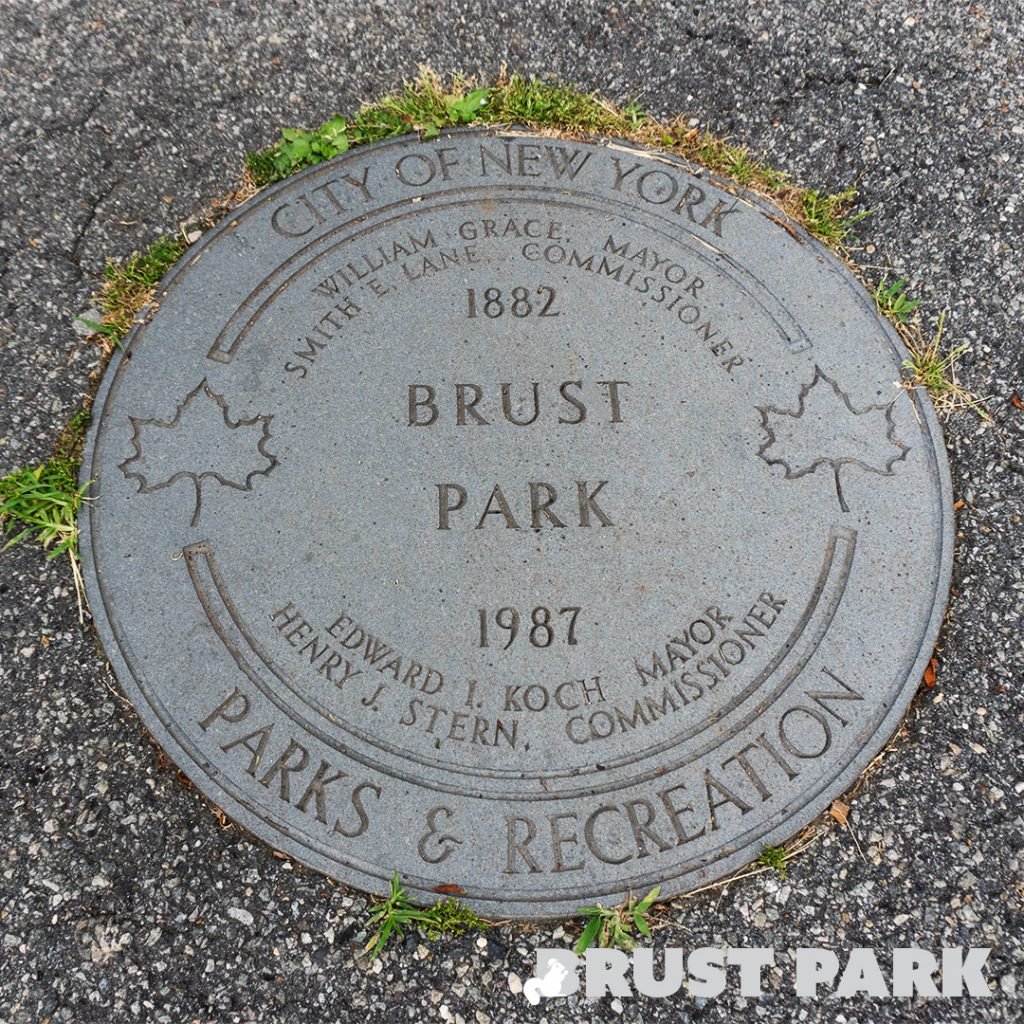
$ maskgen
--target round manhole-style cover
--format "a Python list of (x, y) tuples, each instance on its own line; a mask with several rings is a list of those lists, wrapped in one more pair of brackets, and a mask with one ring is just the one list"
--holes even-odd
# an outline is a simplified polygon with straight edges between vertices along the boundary
[(265, 191), (191, 248), (161, 287), (153, 321), (137, 328), (105, 378), (82, 475), (94, 483), (82, 538), (90, 603), (116, 675), (156, 739), (208, 797), (270, 845), (345, 882), (381, 893), (395, 870), (419, 900), (457, 891), (490, 916), (545, 917), (661, 884), (666, 896), (718, 877), (787, 837), (827, 806), (883, 746), (916, 689), (943, 616), (950, 569), (952, 503), (940, 432), (930, 405), (898, 386), (903, 349), (863, 288), (831, 254), (769, 206), (671, 157), (627, 146), (466, 129), (426, 143), (408, 137), (352, 152)]

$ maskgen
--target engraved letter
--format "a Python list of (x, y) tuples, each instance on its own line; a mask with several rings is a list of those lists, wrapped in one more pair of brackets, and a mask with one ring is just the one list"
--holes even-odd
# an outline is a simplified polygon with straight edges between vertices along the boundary
[[(565, 528), (566, 524), (559, 519), (550, 509), (557, 498), (557, 493), (551, 485), (541, 482), (530, 482), (531, 526), (536, 530), (541, 528), (541, 517), (542, 513), (553, 526)], [(541, 495), (542, 488), (545, 493)]]
[(279, 234), (286, 237), (295, 238), (301, 237), (307, 234), (318, 224), (324, 222), (324, 218), (315, 208), (306, 195), (299, 197), (298, 202), (303, 204), (307, 211), (313, 218), (312, 222), (301, 230), (295, 230), (294, 228), (280, 222), (279, 217), (292, 205), (287, 203), (274, 209), (271, 219), (271, 226)]
[(685, 209), (691, 222), (696, 222), (696, 218), (694, 214), (694, 207), (698, 206), (704, 201), (705, 195), (704, 191), (694, 184), (688, 184), (679, 201), (674, 208), (673, 212), (680, 213)]
[[(487, 515), (501, 515), (505, 520), (506, 529), (517, 529), (521, 528), (513, 516), (500, 486), (496, 484), (475, 529), (482, 529)], [(497, 508), (491, 508), (492, 504), (496, 504)]]
[(560, 416), (558, 422), (565, 424), (574, 425), (583, 422), (586, 418), (586, 407), (583, 402), (567, 393), (567, 390), (570, 386), (580, 390), (582, 389), (582, 381), (565, 381), (560, 386), (559, 391), (563, 399), (578, 410), (579, 414), (575, 419), (570, 419)]
[[(704, 775), (707, 799), (712, 827), (712, 832), (720, 827), (716, 813), (716, 809), (730, 803), (738, 807), (742, 816), (749, 812), (752, 808), (719, 780), (713, 776), (710, 770), (706, 769)], [(712, 796), (712, 787), (721, 794), (722, 799), (715, 801)]]
[(495, 153), (481, 145), (480, 147), (481, 165), (481, 176), (487, 176), (487, 164), (488, 160), (503, 170), (508, 174), (512, 175), (512, 158), (511, 154), (510, 143), (506, 141), (503, 143), (505, 151), (503, 156)]
[[(504, 873), (511, 874), (517, 873), (516, 860), (517, 853), (526, 863), (531, 873), (542, 873), (541, 869), (527, 847), (534, 839), (536, 835), (536, 829), (532, 819), (518, 816), (507, 816), (507, 866)], [(517, 837), (519, 823), (526, 824), (526, 835), (522, 838)]]
[(726, 209), (724, 202), (719, 200), (701, 223), (701, 227), (708, 227), (713, 221), (713, 229), (716, 236), (721, 237), (722, 233), (721, 225), (725, 217), (737, 212), (738, 200), (734, 200), (732, 204)]
[(548, 145), (546, 148), (549, 162), (558, 180), (567, 175), (571, 182), (583, 168), (590, 158), (590, 153), (582, 154), (582, 150), (574, 149), (570, 150), (560, 146), (556, 147)]
[[(396, 175), (403, 184), (412, 187), (421, 187), (427, 184), (434, 178), (436, 171), (433, 161), (427, 156), (421, 153), (411, 153), (405, 155), (398, 160), (395, 167)], [(405, 164), (410, 161), (417, 162), (407, 170)]]
[(510, 383), (501, 383), (502, 406), (505, 419), (515, 425), (529, 425), (536, 421), (539, 415), (539, 384), (535, 381), (532, 386), (533, 392), (533, 403), (534, 407), (532, 416), (528, 419), (517, 419), (513, 416), (511, 406)]
[[(822, 756), (829, 750), (832, 741), (831, 730), (825, 717), (813, 709), (801, 705), (797, 705), (786, 710), (780, 718), (778, 724), (778, 734), (783, 747), (789, 753), (804, 759), (813, 759)], [(787, 729), (787, 721), (798, 712), (819, 724), (823, 732), (820, 749), (800, 749), (794, 742), (794, 737)], [(805, 728), (798, 731), (796, 737), (806, 744), (809, 738)]]
[[(428, 385), (412, 385), (408, 385), (408, 402), (409, 426), (429, 426), (438, 420), (439, 411), (435, 403), (435, 389)], [(421, 419), (417, 410), (426, 408), (426, 419)], [(426, 397), (419, 399), (416, 393), (420, 391), (426, 392)]]
[[(456, 422), (458, 426), (467, 425), (466, 414), (470, 414), (475, 422), (482, 425), (488, 425), (489, 421), (477, 412), (475, 407), (479, 402), (482, 396), (482, 389), (476, 384), (456, 384)], [(470, 401), (466, 401), (466, 391), (470, 391), (474, 394)]]
[[(643, 798), (627, 801), (625, 808), (636, 844), (639, 858), (647, 857), (650, 852), (647, 847), (648, 838), (658, 847), (659, 852), (663, 852), (669, 849), (672, 844), (664, 840), (650, 827), (654, 820), (655, 812), (650, 802)], [(637, 811), (643, 809), (643, 821), (639, 820)]]
[(618, 389), (620, 385), (624, 385), (629, 386), (629, 382), (620, 380), (610, 381), (603, 381), (596, 381), (600, 385), (607, 387), (610, 406), (611, 416), (610, 422), (617, 423), (623, 422), (620, 411), (620, 401)]
[(311, 798), (315, 800), (315, 818), (323, 824), (327, 824), (325, 790), (326, 786), (347, 776), (344, 771), (336, 771), (332, 774), (327, 774), (332, 770), (332, 766), (325, 760), (321, 760), (319, 767), (295, 806), (301, 811), (305, 812)]
[[(467, 491), (458, 484), (437, 484), (438, 496), (439, 530), (449, 530), (449, 513), (463, 508), (467, 500)], [(449, 499), (449, 491), (454, 491), (456, 498), (454, 505)]]
[[(237, 686), (208, 717), (199, 723), (202, 730), (206, 731), (217, 718), (221, 718), (228, 722), (235, 723), (240, 721), (247, 716), (250, 708), (249, 699)], [(236, 703), (240, 704), (236, 713), (228, 710)]]
[[(251, 753), (250, 762), (246, 770), (251, 776), (255, 777), (256, 771), (274, 726), (268, 725), (220, 747), (225, 753), (237, 746), (242, 746)], [(260, 737), (254, 746), (251, 741)]]
[(562, 813), (548, 816), (551, 827), (553, 851), (554, 855), (554, 872), (560, 872), (580, 870), (585, 866), (582, 858), (575, 863), (564, 863), (562, 846), (566, 844), (578, 845), (578, 838), (575, 830), (566, 835), (561, 833), (561, 821), (568, 821), (574, 822), (578, 819), (574, 813)]
[(624, 171), (622, 169), (621, 164), (618, 158), (612, 156), (612, 162), (615, 167), (615, 180), (612, 187), (617, 191), (621, 191), (622, 183), (626, 177), (633, 173), (641, 166), (640, 162), (636, 162), (633, 166)]
[(595, 834), (596, 822), (601, 815), (608, 813), (619, 814), (619, 809), (613, 805), (603, 805), (590, 814), (585, 824), (584, 833), (586, 844), (595, 856), (604, 863), (614, 865), (622, 864), (631, 859), (632, 855), (628, 852), (617, 858), (599, 848)]
[(368, 203), (373, 202), (373, 197), (367, 187), (367, 182), (369, 171), (369, 166), (365, 166), (363, 170), (361, 179), (358, 179), (351, 175), (346, 174), (342, 176), (345, 181), (361, 192), (364, 200)]
[[(291, 773), (304, 770), (309, 760), (308, 751), (292, 738), (285, 750), (271, 766), (259, 781), (261, 785), (268, 788), (275, 774), (280, 774), (279, 796), (286, 802), (290, 801), (290, 777)], [(294, 762), (290, 763), (293, 754), (298, 756)]]
[(593, 491), (588, 492), (588, 485), (586, 481), (577, 481), (580, 527), (590, 527), (591, 523), (590, 518), (591, 510), (599, 518), (602, 527), (614, 525), (595, 502), (596, 496), (609, 481), (600, 481)]
[(458, 152), (453, 148), (448, 147), (446, 148), (438, 148), (436, 152), (444, 181), (450, 180), (450, 169), (459, 165), (458, 159), (449, 155)]
[[(658, 169), (645, 172), (637, 181), (637, 188), (638, 194), (642, 199), (655, 205), (662, 205), (672, 200), (678, 192), (678, 182), (672, 175)], [(645, 187), (649, 180), (653, 181), (649, 187)]]
[(829, 700), (861, 701), (864, 697), (827, 668), (823, 666), (821, 671), (842, 687), (845, 692), (835, 691), (828, 692), (808, 690), (806, 696), (819, 707), (844, 726), (848, 725), (849, 721), (841, 716), (838, 712), (823, 702)]
[(685, 784), (681, 784), (662, 791), (657, 794), (661, 800), (672, 822), (677, 838), (677, 845), (681, 846), (685, 843), (704, 835), (707, 827), (703, 825), (699, 832), (687, 834), (679, 817), (684, 813), (694, 813), (692, 803), (678, 806), (670, 799), (672, 795), (678, 792), (686, 792)]
[(369, 790), (373, 792), (379, 800), (382, 790), (374, 784), (365, 781), (355, 787), (351, 796), (351, 803), (357, 814), (360, 823), (352, 830), (341, 828), (340, 819), (335, 822), (333, 830), (338, 833), (348, 838), (354, 838), (364, 833), (369, 825), (369, 819), (361, 800), (362, 791)]

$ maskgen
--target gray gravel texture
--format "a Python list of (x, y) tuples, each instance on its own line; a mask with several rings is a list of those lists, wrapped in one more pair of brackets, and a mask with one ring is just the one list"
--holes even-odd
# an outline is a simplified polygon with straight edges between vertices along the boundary
[[(1011, 399), (1022, 394), (1024, 6), (1018, 0), (719, 3), (415, 3), (73, 2), (5, 0), (0, 12), (0, 471), (45, 458), (61, 425), (91, 388), (99, 357), (71, 323), (89, 304), (104, 259), (140, 248), (233, 186), (244, 150), (268, 143), (281, 125), (316, 122), (392, 88), (422, 60), (440, 69), (495, 72), (503, 62), (643, 103), (659, 115), (683, 112), (743, 142), (803, 183), (834, 190), (855, 182), (872, 214), (860, 227), (869, 276), (907, 274), (930, 315), (948, 306), (947, 337), (973, 347), (961, 370), (962, 383), (988, 397), (992, 426), (967, 413), (946, 422), (959, 516), (953, 599), (935, 688), (919, 694), (893, 749), (853, 801), (849, 831), (833, 824), (783, 879), (768, 873), (666, 908), (655, 946), (746, 945), (775, 947), (778, 964), (761, 999), (742, 1000), (732, 985), (720, 999), (554, 1000), (533, 1009), (509, 987), (508, 972), (530, 977), (535, 945), (568, 945), (573, 929), (499, 927), (485, 938), (398, 941), (370, 971), (357, 955), (366, 901), (283, 859), (219, 820), (159, 753), (121, 697), (90, 629), (79, 626), (67, 565), (22, 544), (0, 558), (0, 833), (0, 1020), (81, 1022), (530, 1021), (1018, 1021), (1024, 992), (1024, 727), (1022, 723), (1022, 546), (1024, 413)], [(793, 993), (792, 951), (798, 947), (911, 946), (992, 945), (990, 999), (800, 1001)]]

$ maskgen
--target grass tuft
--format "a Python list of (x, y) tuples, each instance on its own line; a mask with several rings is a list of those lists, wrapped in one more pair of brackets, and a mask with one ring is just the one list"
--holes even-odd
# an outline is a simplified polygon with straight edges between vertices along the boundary
[(244, 164), (246, 169), (251, 176), (254, 184), (258, 187), (262, 187), (278, 179), (272, 148), (263, 150), (246, 152), (244, 159)]
[(388, 897), (371, 908), (367, 918), (367, 925), (376, 929), (365, 947), (372, 957), (377, 957), (392, 936), (402, 937), (405, 928), (414, 927), (423, 932), (429, 940), (434, 940), (445, 934), (461, 935), (471, 931), (485, 930), (488, 926), (472, 910), (450, 897), (429, 908), (420, 908), (412, 904), (396, 872), (391, 879)]
[(937, 412), (944, 414), (971, 409), (985, 421), (991, 418), (979, 397), (960, 385), (956, 376), (956, 364), (971, 348), (965, 343), (949, 348), (944, 347), (942, 338), (947, 310), (940, 314), (935, 333), (926, 340), (918, 323), (913, 330), (908, 329), (898, 320), (894, 320), (910, 355), (902, 364), (908, 376), (903, 385), (909, 390), (920, 388), (927, 391)]
[(599, 904), (579, 909), (586, 923), (573, 950), (578, 957), (595, 944), (601, 947), (631, 950), (636, 945), (637, 935), (650, 939), (651, 931), (647, 918), (654, 903), (660, 893), (660, 886), (655, 886), (639, 901), (631, 897), (617, 908), (606, 908)]
[(118, 344), (129, 331), (138, 313), (151, 299), (156, 286), (164, 275), (186, 250), (187, 244), (184, 240), (165, 236), (159, 239), (141, 253), (136, 253), (124, 260), (108, 260), (103, 271), (104, 280), (98, 299), (103, 315), (102, 324), (110, 329), (110, 337), (116, 332)]
[(245, 156), (246, 172), (259, 188), (358, 146), (415, 131), (425, 139), (436, 137), (442, 129), (462, 124), (503, 125), (516, 124), (565, 136), (599, 135), (615, 137), (668, 151), (699, 164), (739, 185), (774, 199), (784, 211), (831, 247), (842, 252), (855, 224), (871, 211), (850, 212), (857, 193), (853, 188), (832, 194), (798, 188), (788, 175), (755, 158), (748, 148), (711, 133), (694, 128), (683, 118), (661, 123), (638, 104), (617, 105), (595, 93), (585, 93), (570, 84), (504, 72), (485, 86), (464, 76), (455, 76), (446, 83), (432, 70), (422, 67), (418, 76), (398, 92), (364, 106), (353, 116), (337, 114), (317, 128), (284, 128), (276, 144)]
[(622, 110), (595, 94), (584, 93), (565, 83), (543, 81), (535, 77), (516, 74), (496, 80), (489, 102), (480, 113), (479, 120), (489, 124), (518, 123), (540, 126), (555, 126), (571, 133), (589, 133), (624, 134), (650, 120), (636, 104)]
[(804, 226), (820, 238), (838, 248), (843, 248), (857, 222), (870, 215), (872, 211), (868, 210), (851, 214), (850, 210), (858, 194), (854, 186), (837, 193), (824, 193), (817, 190), (807, 190), (803, 192), (800, 202), (804, 217)]
[(476, 913), (454, 898), (449, 897), (432, 906), (427, 912), (430, 919), (426, 924), (424, 929), (427, 939), (434, 940), (444, 935), (457, 936), (471, 932), (487, 930), (488, 925)]
[(437, 136), (441, 129), (462, 124), (503, 125), (519, 124), (540, 131), (553, 131), (564, 136), (600, 135), (620, 138), (668, 151), (700, 164), (738, 184), (775, 199), (787, 213), (836, 249), (842, 245), (854, 223), (868, 214), (847, 215), (856, 193), (852, 190), (830, 195), (798, 189), (788, 175), (756, 159), (748, 148), (692, 126), (683, 118), (661, 123), (635, 102), (619, 106), (595, 93), (582, 92), (571, 84), (504, 72), (485, 86), (470, 78), (455, 76), (447, 83), (426, 67), (398, 92), (364, 106), (353, 116), (336, 115), (317, 128), (285, 128), (275, 145), (246, 155), (246, 170), (258, 188), (355, 147), (417, 130), (425, 140)]
[(89, 424), (90, 413), (83, 408), (77, 412), (59, 436), (52, 456), (44, 463), (33, 468), (22, 468), (0, 478), (0, 529), (5, 534), (14, 533), (3, 546), (3, 551), (24, 539), (33, 539), (47, 551), (49, 560), (66, 553), (71, 563), (81, 621), (83, 614), (83, 589), (79, 558), (78, 512), (89, 485), (78, 486), (78, 473), (84, 436)]
[(90, 329), (92, 341), (98, 341), (107, 357), (122, 344), (141, 310), (151, 301), (157, 285), (170, 268), (188, 248), (187, 239), (162, 236), (142, 253), (136, 252), (124, 260), (108, 259), (103, 269), (103, 282), (95, 299), (103, 313), (99, 322), (82, 317), (75, 318)]

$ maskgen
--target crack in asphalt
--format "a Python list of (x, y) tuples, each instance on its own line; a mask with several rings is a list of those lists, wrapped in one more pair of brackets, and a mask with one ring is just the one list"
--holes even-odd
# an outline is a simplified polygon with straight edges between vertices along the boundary
[(76, 266), (80, 266), (79, 254), (86, 235), (94, 222), (101, 206), (108, 200), (124, 180), (122, 176), (117, 176), (91, 203), (91, 207), (84, 221), (77, 231), (69, 253), (69, 258)]

